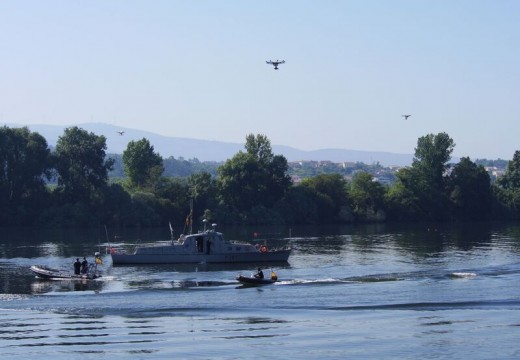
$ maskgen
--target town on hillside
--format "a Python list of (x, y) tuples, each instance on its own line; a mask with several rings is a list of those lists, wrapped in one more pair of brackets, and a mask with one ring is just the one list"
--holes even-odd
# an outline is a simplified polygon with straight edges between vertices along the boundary
[[(374, 180), (384, 184), (392, 184), (396, 178), (395, 174), (404, 166), (383, 166), (378, 163), (370, 165), (359, 162), (343, 162), (321, 161), (299, 161), (295, 162), (289, 162), (289, 172), (294, 184), (300, 183), (302, 179), (315, 176), (319, 174), (334, 173), (341, 173), (347, 181), (351, 180), (354, 174), (361, 171), (369, 173), (373, 176)], [(484, 166), (489, 175), (492, 182), (504, 175), (508, 161), (500, 160), (493, 161), (483, 160), (477, 160), (476, 164)]]

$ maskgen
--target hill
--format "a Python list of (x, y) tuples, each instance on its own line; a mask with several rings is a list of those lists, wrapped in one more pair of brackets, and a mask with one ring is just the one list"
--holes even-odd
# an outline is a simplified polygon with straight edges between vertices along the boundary
[[(244, 143), (233, 143), (176, 137), (169, 137), (150, 132), (128, 128), (117, 127), (113, 125), (101, 123), (83, 123), (76, 126), (99, 135), (104, 135), (107, 139), (107, 153), (121, 154), (125, 150), (129, 141), (147, 138), (156, 150), (164, 158), (170, 157), (190, 159), (196, 158), (200, 161), (224, 161), (232, 157), (239, 151), (244, 149)], [(289, 162), (306, 160), (311, 161), (354, 162), (362, 162), (368, 164), (379, 163), (385, 166), (395, 165), (400, 166), (406, 166), (412, 164), (413, 154), (399, 154), (387, 152), (376, 152), (342, 149), (322, 149), (311, 151), (300, 150), (292, 147), (272, 144), (274, 154), (280, 154), (285, 156)], [(44, 136), (50, 146), (55, 146), (58, 139), (63, 133), (66, 126), (37, 124), (27, 126), (32, 131), (37, 132)], [(18, 124), (5, 124), (9, 127), (20, 127), (25, 126)], [(124, 135), (119, 135), (116, 131), (124, 131)]]

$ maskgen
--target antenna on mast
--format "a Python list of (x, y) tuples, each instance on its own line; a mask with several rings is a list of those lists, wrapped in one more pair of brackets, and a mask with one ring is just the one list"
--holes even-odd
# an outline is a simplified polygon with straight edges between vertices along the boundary
[(193, 199), (191, 199), (190, 202), (190, 213), (189, 217), (190, 219), (189, 230), (189, 234), (192, 234), (193, 220)]

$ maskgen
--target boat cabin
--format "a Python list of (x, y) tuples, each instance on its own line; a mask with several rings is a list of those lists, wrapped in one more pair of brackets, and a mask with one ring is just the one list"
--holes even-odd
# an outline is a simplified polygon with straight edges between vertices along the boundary
[(201, 233), (191, 235), (183, 236), (179, 239), (180, 244), (187, 250), (192, 250), (191, 252), (204, 254), (217, 253), (231, 253), (252, 252), (256, 252), (258, 251), (254, 245), (243, 243), (231, 242), (225, 240), (222, 233), (211, 230)]

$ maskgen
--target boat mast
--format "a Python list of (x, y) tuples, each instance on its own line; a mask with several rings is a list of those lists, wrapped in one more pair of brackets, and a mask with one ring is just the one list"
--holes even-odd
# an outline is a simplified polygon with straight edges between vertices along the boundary
[(191, 199), (190, 202), (190, 213), (189, 217), (190, 221), (189, 226), (189, 234), (192, 234), (193, 218), (193, 199)]

